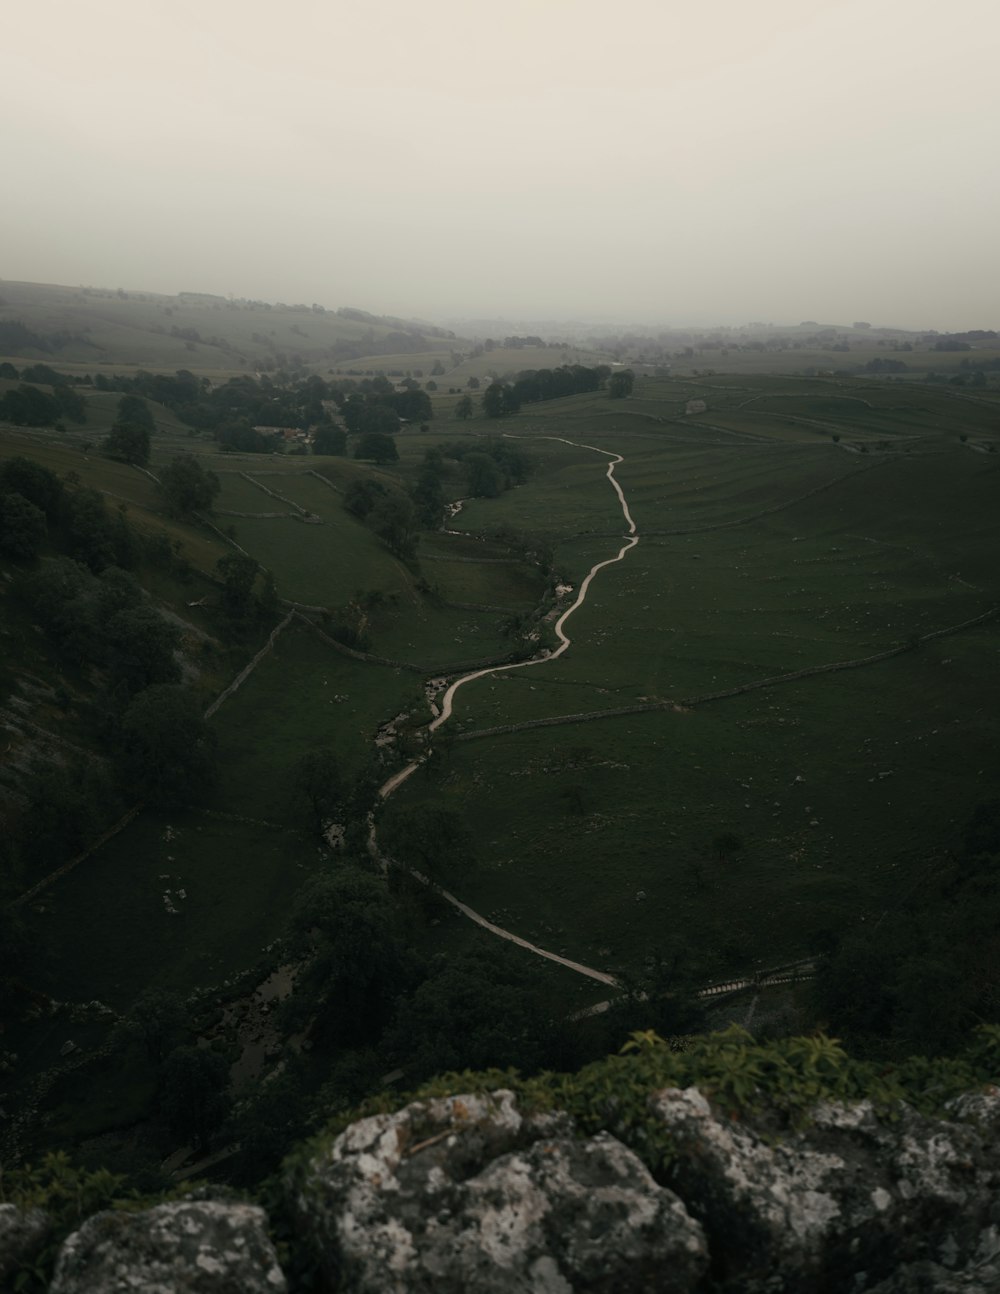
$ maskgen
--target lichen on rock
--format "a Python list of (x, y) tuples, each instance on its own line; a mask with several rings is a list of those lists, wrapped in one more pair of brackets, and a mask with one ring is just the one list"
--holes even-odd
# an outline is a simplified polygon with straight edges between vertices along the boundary
[(66, 1240), (60, 1251), (49, 1294), (207, 1294), (283, 1294), (288, 1288), (266, 1229), (267, 1217), (259, 1207), (231, 1201), (189, 1200), (161, 1204), (143, 1212), (107, 1211), (94, 1215)]
[[(915, 1275), (938, 1266), (957, 1279), (962, 1264), (991, 1262), (998, 1254), (1000, 1163), (991, 1144), (973, 1124), (937, 1120), (920, 1115), (901, 1102), (890, 1112), (878, 1113), (869, 1100), (850, 1105), (828, 1102), (817, 1105), (802, 1126), (777, 1132), (765, 1116), (756, 1127), (720, 1114), (697, 1089), (666, 1089), (653, 1097), (652, 1106), (675, 1146), (667, 1179), (705, 1228), (722, 1286), (742, 1291), (834, 1291), (870, 1288), (912, 1265)], [(982, 1117), (999, 1115), (978, 1101), (968, 1107)], [(892, 1283), (884, 1291), (905, 1289)]]
[(314, 1156), (296, 1190), (295, 1211), (330, 1277), (359, 1294), (445, 1294), (474, 1291), (484, 1294), (571, 1294), (575, 1289), (619, 1294), (694, 1291), (708, 1264), (703, 1232), (673, 1193), (657, 1184), (636, 1155), (607, 1133), (580, 1140), (566, 1115), (523, 1115), (512, 1092), (502, 1090), (486, 1095), (466, 1095), (413, 1103), (399, 1112), (358, 1121)]
[(48, 1229), (49, 1220), (44, 1211), (37, 1209), (23, 1210), (10, 1203), (0, 1205), (0, 1283), (4, 1281), (30, 1260), (43, 1242)]

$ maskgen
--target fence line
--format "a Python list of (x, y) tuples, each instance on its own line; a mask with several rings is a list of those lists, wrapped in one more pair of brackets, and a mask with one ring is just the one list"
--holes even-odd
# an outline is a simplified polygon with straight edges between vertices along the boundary
[(79, 863), (83, 862), (127, 826), (137, 815), (142, 807), (140, 803), (128, 810), (119, 820), (84, 851), (45, 877), (27, 891), (11, 901), (10, 907), (17, 906), (31, 899), (38, 893), (75, 868)]
[(205, 711), (203, 716), (206, 720), (211, 718), (217, 711), (225, 700), (235, 693), (242, 684), (252, 673), (265, 656), (273, 650), (277, 638), (288, 625), (296, 613), (293, 609), (286, 616), (271, 632), (267, 641), (248, 664)]

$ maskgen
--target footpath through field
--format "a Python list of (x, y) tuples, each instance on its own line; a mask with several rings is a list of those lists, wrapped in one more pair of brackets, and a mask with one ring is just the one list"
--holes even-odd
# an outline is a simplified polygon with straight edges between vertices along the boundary
[[(546, 650), (530, 660), (475, 670), (458, 678), (447, 689), (442, 699), (440, 712), (429, 725), (427, 733), (433, 733), (452, 717), (455, 697), (460, 688), (477, 679), (502, 672), (538, 666), (555, 660), (569, 648), (571, 641), (563, 626), (585, 601), (592, 581), (599, 571), (621, 561), (639, 542), (636, 527), (620, 484), (614, 474), (615, 466), (625, 460), (622, 455), (560, 437), (539, 437), (608, 456), (607, 478), (617, 495), (627, 527), (627, 536), (617, 555), (594, 564), (581, 583), (575, 600), (559, 617), (553, 628), (560, 643), (554, 650)], [(493, 934), (589, 978), (614, 986), (618, 984), (613, 976), (534, 945), (514, 933), (494, 924), (439, 886), (436, 890), (444, 900), (465, 916)], [(379, 798), (385, 802), (427, 758), (426, 754), (407, 765), (387, 780), (379, 790)], [(369, 840), (371, 851), (377, 855), (374, 825)], [(413, 876), (425, 884), (431, 883), (423, 874), (410, 869)]]

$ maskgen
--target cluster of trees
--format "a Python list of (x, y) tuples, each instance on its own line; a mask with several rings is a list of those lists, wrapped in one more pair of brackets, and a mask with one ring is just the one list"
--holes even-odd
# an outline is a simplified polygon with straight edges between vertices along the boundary
[(973, 369), (956, 373), (939, 373), (933, 370), (928, 371), (925, 377), (925, 381), (932, 384), (962, 386), (984, 387), (988, 385), (984, 364)]
[[(335, 872), (318, 875), (301, 893), (291, 928), (300, 955), (309, 957), (286, 1009), (287, 1025), (309, 1023), (314, 1042), (321, 1050), (341, 1053), (345, 1047), (375, 1053), (379, 1067), (403, 1066), (408, 1087), (439, 1073), (463, 1069), (517, 1068), (527, 1073), (574, 1067), (616, 1049), (632, 1028), (655, 1028), (667, 1035), (692, 1031), (702, 1019), (681, 953), (650, 954), (626, 976), (628, 990), (608, 1013), (585, 1023), (572, 1020), (573, 1008), (563, 990), (540, 978), (528, 960), (498, 940), (474, 952), (428, 959), (413, 951), (411, 933), (415, 903), (428, 902), (428, 892), (395, 871), (388, 882), (349, 862)], [(416, 829), (419, 841), (437, 829), (446, 833), (439, 849), (432, 838), (407, 861), (420, 870), (441, 869), (440, 853), (449, 848), (457, 861), (464, 846), (451, 847), (455, 824), (448, 810), (428, 810)]]
[[(401, 421), (424, 423), (432, 417), (430, 397), (411, 379), (401, 392), (384, 376), (328, 382), (316, 375), (298, 377), (282, 372), (272, 376), (241, 376), (214, 387), (183, 369), (172, 376), (140, 372), (132, 377), (98, 375), (94, 380), (97, 389), (118, 390), (166, 405), (189, 427), (211, 433), (223, 450), (244, 453), (273, 453), (284, 448), (281, 438), (261, 428), (290, 428), (314, 431), (313, 451), (318, 454), (342, 454), (346, 450), (346, 431), (351, 434), (388, 436), (398, 431)], [(345, 427), (338, 426), (330, 407), (336, 409)]]
[(273, 575), (260, 566), (253, 558), (243, 553), (233, 552), (219, 559), (216, 565), (216, 574), (221, 586), (220, 597), (221, 609), (230, 626), (241, 629), (263, 621), (273, 620), (279, 609), (279, 603)]
[(966, 826), (954, 854), (933, 864), (921, 888), (865, 931), (851, 935), (839, 943), (826, 939), (834, 947), (815, 980), (815, 1007), (833, 1032), (844, 1038), (857, 1054), (881, 1058), (921, 1054), (947, 1055), (961, 1048), (975, 1024), (1000, 1018), (1000, 982), (995, 971), (1000, 961), (1000, 799), (979, 804)]
[(24, 379), (18, 387), (5, 393), (0, 399), (0, 420), (23, 426), (37, 427), (54, 425), (65, 420), (80, 424), (86, 423), (86, 410), (85, 403), (77, 391), (64, 380), (53, 384), (50, 394), (29, 383), (30, 379)]
[(426, 392), (411, 388), (397, 392), (387, 378), (379, 377), (370, 381), (368, 392), (358, 391), (349, 394), (340, 406), (340, 412), (347, 430), (352, 434), (374, 432), (390, 434), (399, 430), (400, 421), (422, 423), (430, 420), (433, 415), (430, 398)]
[(610, 377), (608, 383), (608, 393), (611, 398), (624, 398), (632, 394), (634, 386), (634, 374), (630, 368), (613, 373)]
[[(518, 412), (522, 405), (570, 396), (576, 394), (599, 391), (607, 382), (612, 397), (621, 397), (631, 393), (635, 375), (628, 369), (614, 374), (609, 366), (588, 367), (580, 365), (564, 365), (554, 369), (527, 370), (519, 374), (513, 382), (494, 380), (485, 390), (482, 397), (482, 407), (486, 417), (495, 418)], [(455, 409), (455, 417), (466, 418), (471, 414), (472, 406), (470, 398), (464, 396)]]
[(180, 671), (174, 654), (180, 643), (180, 630), (152, 607), (134, 577), (119, 567), (108, 564), (97, 575), (83, 563), (61, 556), (22, 580), (19, 593), (64, 661), (76, 668), (94, 666), (106, 673), (111, 691), (129, 695), (152, 684), (179, 682)]
[(378, 535), (394, 555), (403, 558), (411, 557), (415, 551), (419, 527), (418, 517), (412, 499), (403, 491), (374, 478), (358, 477), (353, 480), (345, 491), (343, 506)]
[(347, 394), (342, 386), (332, 386), (316, 375), (293, 380), (288, 374), (261, 377), (241, 376), (215, 386), (187, 370), (179, 370), (173, 375), (155, 374), (141, 371), (133, 376), (95, 375), (94, 384), (98, 390), (116, 391), (163, 404), (189, 427), (212, 434), (223, 448), (243, 452), (271, 452), (279, 446), (271, 436), (255, 431), (256, 427), (286, 427), (306, 430), (311, 427), (333, 426), (333, 421), (324, 401), (345, 399)]
[(575, 394), (598, 391), (612, 372), (606, 365), (592, 368), (579, 365), (565, 365), (557, 368), (523, 372), (518, 375), (513, 385), (514, 395), (519, 405), (559, 398)]
[(496, 497), (507, 490), (528, 480), (532, 470), (532, 460), (515, 441), (493, 437), (481, 439), (448, 442), (425, 454), (425, 469), (436, 469), (440, 477), (449, 471), (449, 460), (458, 463), (463, 474), (462, 493), (472, 497)]
[(153, 416), (146, 401), (134, 395), (125, 395), (118, 402), (116, 417), (109, 434), (102, 443), (101, 450), (107, 457), (130, 464), (144, 466), (148, 463), (150, 454), (150, 439), (155, 429)]
[(168, 465), (161, 470), (157, 486), (157, 494), (166, 511), (172, 516), (182, 518), (197, 512), (210, 510), (221, 488), (221, 483), (216, 473), (207, 468), (193, 454), (175, 455)]
[(484, 414), (490, 418), (497, 418), (518, 412), (520, 408), (520, 400), (513, 385), (507, 382), (493, 381), (484, 391), (481, 402)]
[(124, 807), (138, 798), (166, 804), (198, 798), (212, 783), (212, 741), (194, 696), (180, 684), (179, 628), (154, 608), (132, 574), (123, 567), (144, 559), (182, 576), (189, 570), (166, 539), (148, 541), (133, 531), (122, 513), (108, 513), (100, 494), (66, 487), (51, 471), (24, 459), (13, 459), (0, 468), (0, 493), (12, 481), (45, 521), (50, 542), (64, 552), (16, 579), (11, 591), (41, 631), (66, 680), (75, 679), (87, 701), (60, 685), (53, 701), (66, 710), (74, 703), (84, 725), (96, 740), (104, 757), (70, 752), (61, 763), (40, 760), (16, 771), (17, 799), (7, 801), (0, 837), (0, 869), (5, 887), (67, 860), (91, 842)]
[[(46, 334), (39, 334), (30, 329), (20, 320), (0, 320), (0, 353), (11, 355), (19, 355), (23, 351), (41, 351), (49, 353), (73, 342), (86, 344), (86, 339), (78, 335), (62, 330)], [(13, 374), (6, 374), (0, 371), (0, 376), (17, 377), (16, 369)], [(2, 367), (13, 368), (9, 364)]]
[(126, 520), (124, 507), (111, 511), (100, 492), (73, 483), (70, 489), (50, 470), (20, 455), (0, 465), (0, 515), (0, 543), (8, 554), (29, 561), (35, 558), (47, 536), (62, 545), (93, 571), (100, 571), (110, 564), (131, 569), (143, 549), (143, 541)]

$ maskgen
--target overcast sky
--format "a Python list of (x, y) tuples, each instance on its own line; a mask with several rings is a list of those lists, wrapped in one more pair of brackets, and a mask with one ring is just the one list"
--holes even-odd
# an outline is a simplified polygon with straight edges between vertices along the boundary
[(5, 124), (0, 202), (0, 277), (163, 291), (193, 290), (402, 314), (611, 319), (666, 322), (854, 320), (946, 329), (1000, 326), (1000, 3), (996, 0), (728, 0), (682, 5), (675, 0), (366, 0), (31, 0), (4, 8), (0, 109)]

